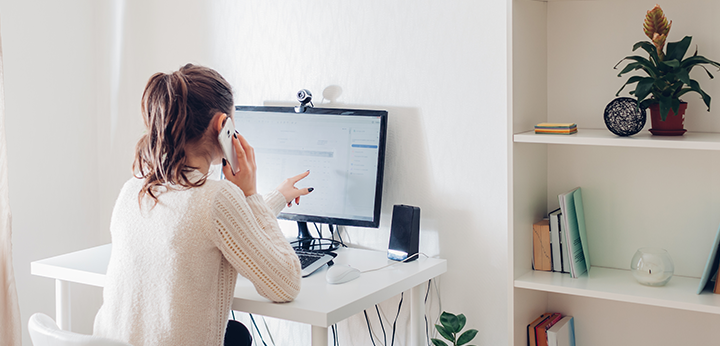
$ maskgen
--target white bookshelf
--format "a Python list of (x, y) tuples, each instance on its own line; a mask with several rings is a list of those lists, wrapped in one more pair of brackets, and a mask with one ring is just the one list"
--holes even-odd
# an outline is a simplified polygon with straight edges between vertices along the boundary
[(720, 150), (720, 133), (689, 132), (682, 136), (653, 136), (648, 131), (644, 131), (635, 135), (627, 137), (622, 137), (615, 135), (606, 129), (580, 129), (576, 134), (568, 135), (559, 135), (537, 134), (532, 131), (523, 132), (514, 135), (514, 142), (519, 143), (529, 143), (575, 145), (604, 146), (646, 148), (671, 149), (710, 150)]
[[(720, 296), (708, 292), (696, 293), (708, 253), (720, 222), (720, 79), (708, 80), (701, 69), (691, 74), (713, 98), (712, 111), (708, 113), (700, 99), (690, 98), (685, 124), (688, 131), (683, 137), (653, 136), (649, 133), (650, 118), (641, 133), (628, 137), (618, 137), (605, 128), (602, 111), (628, 77), (620, 78), (612, 67), (623, 57), (634, 54), (631, 47), (636, 42), (646, 39), (642, 34), (643, 15), (656, 4), (642, 0), (512, 0), (511, 33), (511, 139), (511, 233), (509, 237), (511, 257), (511, 345), (526, 346), (526, 325), (542, 313), (552, 311), (575, 316), (577, 344), (585, 346), (616, 345), (687, 345), (716, 344), (720, 334)], [(582, 186), (591, 257), (593, 266), (587, 275), (573, 280), (568, 274), (532, 271), (532, 225), (557, 207), (557, 195), (578, 186)], [(693, 36), (692, 47), (698, 46), (700, 54), (714, 60), (720, 60), (720, 37), (711, 33), (720, 31), (720, 23), (714, 17), (720, 7), (716, 0), (664, 0), (661, 5), (673, 25), (668, 42), (678, 41), (685, 35)], [(665, 287), (647, 287), (636, 282), (629, 270), (629, 263), (636, 249), (645, 246), (667, 248), (675, 263), (675, 275)], [(571, 135), (534, 134), (533, 125), (542, 122), (576, 122), (579, 133)], [(657, 191), (664, 184), (668, 185), (668, 191)]]
[(567, 274), (537, 271), (531, 271), (515, 280), (515, 287), (519, 288), (608, 300), (638, 304), (716, 314), (720, 314), (720, 295), (705, 291), (699, 295), (695, 293), (700, 281), (696, 278), (681, 277), (675, 276), (665, 287), (653, 287), (640, 285), (634, 279), (630, 271), (608, 268), (592, 267), (588, 275), (573, 279)]

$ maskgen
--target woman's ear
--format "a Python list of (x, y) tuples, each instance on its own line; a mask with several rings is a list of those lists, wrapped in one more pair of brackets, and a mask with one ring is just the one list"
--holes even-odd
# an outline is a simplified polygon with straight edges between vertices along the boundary
[(217, 112), (213, 117), (212, 121), (211, 121), (215, 130), (215, 132), (219, 134), (226, 122), (229, 117), (225, 113)]

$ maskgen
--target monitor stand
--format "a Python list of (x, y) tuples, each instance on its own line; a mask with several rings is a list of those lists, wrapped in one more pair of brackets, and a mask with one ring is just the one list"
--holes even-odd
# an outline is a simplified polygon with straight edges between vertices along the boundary
[(297, 221), (298, 229), (297, 243), (298, 243), (300, 248), (308, 250), (312, 247), (315, 238), (309, 233), (309, 230), (306, 222)]
[(298, 244), (294, 246), (304, 250), (317, 251), (323, 251), (327, 252), (336, 250), (342, 243), (332, 239), (320, 238), (316, 238), (311, 235), (308, 228), (307, 222), (297, 221), (298, 227), (298, 233), (297, 240), (293, 243)]

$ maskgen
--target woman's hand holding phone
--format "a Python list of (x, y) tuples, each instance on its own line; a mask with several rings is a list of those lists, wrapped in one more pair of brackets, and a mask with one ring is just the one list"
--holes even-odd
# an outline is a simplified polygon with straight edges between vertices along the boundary
[(256, 166), (254, 149), (249, 144), (244, 137), (236, 133), (233, 135), (232, 142), (236, 153), (238, 164), (238, 172), (233, 174), (232, 169), (223, 157), (223, 172), (226, 178), (239, 187), (244, 193), (246, 197), (257, 193), (256, 174)]

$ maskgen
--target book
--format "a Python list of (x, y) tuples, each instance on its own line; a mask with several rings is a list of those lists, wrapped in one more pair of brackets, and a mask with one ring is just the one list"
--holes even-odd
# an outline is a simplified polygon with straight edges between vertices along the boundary
[(562, 215), (561, 212), (558, 216), (558, 222), (560, 230), (559, 229), (560, 241), (561, 256), (562, 266), (562, 273), (570, 273), (570, 269), (569, 256), (567, 241), (565, 238), (565, 234), (567, 231), (562, 228), (562, 224), (561, 219)]
[(544, 314), (537, 318), (527, 326), (527, 342), (528, 346), (537, 346), (536, 331), (536, 326), (540, 324), (549, 318), (552, 314), (548, 313), (544, 313)]
[(548, 218), (533, 224), (533, 267), (535, 270), (548, 271), (552, 271), (552, 265), (549, 222)]
[[(720, 260), (720, 256), (718, 256), (718, 247), (720, 243), (720, 226), (716, 233), (716, 235), (713, 243), (711, 246), (710, 252), (697, 290), (697, 294), (699, 294), (706, 289), (709, 284), (710, 280), (714, 275), (716, 278), (719, 268)], [(717, 284), (717, 277), (716, 282)]]
[(577, 125), (574, 123), (540, 123), (535, 125), (534, 129), (536, 134), (572, 134), (577, 132)]
[(548, 346), (575, 346), (575, 341), (574, 320), (572, 316), (565, 316), (552, 326), (552, 327), (547, 330), (547, 336)]
[(550, 234), (551, 240), (552, 258), (553, 272), (563, 272), (562, 261), (561, 243), (560, 234), (560, 219), (561, 211), (559, 208), (549, 213)]
[(560, 313), (552, 313), (549, 318), (545, 319), (542, 323), (538, 324), (535, 328), (536, 346), (548, 346), (547, 331), (550, 328), (559, 321), (562, 317)]
[(589, 271), (591, 265), (588, 247), (587, 234), (585, 224), (584, 210), (582, 198), (582, 189), (579, 187), (558, 196), (562, 215), (561, 222), (561, 227), (565, 232), (564, 239), (568, 247), (569, 265), (572, 278), (576, 278)]

